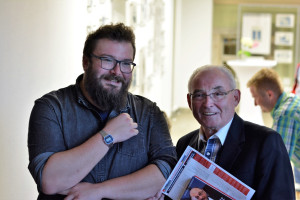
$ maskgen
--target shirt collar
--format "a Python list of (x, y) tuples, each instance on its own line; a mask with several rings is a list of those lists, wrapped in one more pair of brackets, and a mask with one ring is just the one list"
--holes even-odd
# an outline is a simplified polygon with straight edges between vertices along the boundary
[[(224, 144), (226, 137), (228, 133), (230, 127), (232, 123), (233, 117), (228, 123), (213, 135), (209, 138), (207, 139), (215, 138), (219, 138), (220, 141), (222, 145)], [(201, 127), (199, 130), (199, 138), (200, 140), (204, 140), (205, 142), (204, 136), (204, 132), (203, 134)]]
[(283, 101), (286, 99), (287, 95), (287, 93), (285, 92), (283, 92), (278, 99), (274, 107), (271, 112), (272, 117), (273, 115), (273, 114), (278, 107), (282, 104), (282, 100)]

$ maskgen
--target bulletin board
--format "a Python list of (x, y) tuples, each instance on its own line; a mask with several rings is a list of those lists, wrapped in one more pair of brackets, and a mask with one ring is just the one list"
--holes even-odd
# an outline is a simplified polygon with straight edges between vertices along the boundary
[[(269, 5), (271, 4), (264, 5), (260, 4), (259, 5), (253, 4), (240, 4), (238, 8), (238, 18), (237, 39), (236, 52), (247, 49), (251, 54), (251, 56), (255, 56), (264, 57), (265, 59), (276, 60), (277, 62), (275, 69), (280, 75), (283, 81), (284, 87), (292, 87), (297, 64), (300, 62), (300, 21), (300, 6)], [(242, 38), (249, 38), (254, 43), (249, 47), (242, 44)]]

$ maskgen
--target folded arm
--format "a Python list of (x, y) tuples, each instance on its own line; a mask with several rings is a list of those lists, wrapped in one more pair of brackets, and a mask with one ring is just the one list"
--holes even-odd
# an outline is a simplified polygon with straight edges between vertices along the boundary
[(91, 170), (104, 156), (108, 152), (108, 148), (103, 142), (100, 134), (96, 134), (91, 138), (87, 141), (81, 145), (70, 150), (65, 151), (56, 153), (51, 156), (46, 163), (43, 171), (42, 182), (42, 189), (43, 193), (48, 194), (54, 194), (67, 189), (73, 186), (81, 181)]
[(77, 199), (79, 200), (88, 199), (93, 200), (105, 198), (114, 199), (128, 199), (132, 200), (137, 199), (146, 199), (155, 195), (161, 188), (166, 180), (161, 172), (157, 166), (152, 163), (144, 168), (133, 173), (129, 175), (108, 180), (104, 182), (96, 184), (84, 183), (80, 183), (66, 192), (68, 195), (65, 200)]
[[(71, 137), (78, 138), (78, 133), (71, 133), (65, 135), (62, 131), (62, 123), (59, 109), (56, 110), (47, 104), (43, 103), (37, 103), (32, 112), (29, 125), (28, 142), (29, 154), (30, 160), (29, 169), (38, 185), (39, 190), (46, 194), (55, 194), (70, 188), (80, 182), (108, 152), (108, 148), (104, 143), (101, 135), (96, 132), (91, 135), (86, 141), (84, 138), (82, 143), (74, 147), (70, 147), (70, 143), (71, 139), (66, 140), (66, 137)], [(115, 143), (124, 141), (138, 134), (137, 125), (127, 113), (123, 113), (107, 122), (107, 123), (103, 129), (114, 137)]]

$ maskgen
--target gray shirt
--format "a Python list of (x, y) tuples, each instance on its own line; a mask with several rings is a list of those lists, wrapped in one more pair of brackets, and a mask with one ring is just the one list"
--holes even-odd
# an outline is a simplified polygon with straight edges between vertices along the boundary
[[(80, 89), (79, 84), (83, 77), (82, 75), (77, 78), (76, 84), (51, 92), (36, 100), (30, 118), (28, 136), (29, 162), (29, 170), (37, 184), (40, 194), (39, 199), (64, 199), (59, 195), (48, 196), (41, 193), (41, 188), (42, 170), (47, 160), (52, 154), (74, 148), (84, 142), (99, 131), (105, 126), (107, 119), (102, 119), (104, 113), (100, 111), (86, 100)], [(130, 174), (150, 164), (155, 164), (161, 171), (165, 178), (169, 176), (177, 161), (175, 148), (172, 143), (166, 120), (161, 111), (153, 102), (143, 97), (129, 93), (127, 98), (128, 100), (126, 107), (119, 111), (114, 110), (108, 114), (108, 119), (113, 118), (124, 112), (128, 113), (138, 125), (139, 134), (123, 142), (114, 144), (103, 158), (81, 182), (99, 183), (109, 179)]]

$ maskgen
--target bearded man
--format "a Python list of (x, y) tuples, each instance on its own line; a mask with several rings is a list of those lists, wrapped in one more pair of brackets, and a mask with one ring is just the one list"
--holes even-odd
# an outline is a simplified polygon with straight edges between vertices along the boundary
[(176, 151), (172, 143), (167, 123), (162, 111), (151, 101), (143, 97), (132, 94), (128, 92), (132, 78), (132, 71), (136, 65), (133, 61), (135, 56), (135, 36), (131, 28), (121, 23), (102, 26), (94, 32), (88, 35), (84, 46), (82, 62), (84, 73), (77, 78), (76, 84), (51, 92), (36, 100), (30, 118), (28, 136), (29, 162), (29, 169), (37, 185), (39, 193), (38, 199), (141, 199), (153, 198), (163, 185), (176, 163)]

